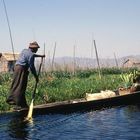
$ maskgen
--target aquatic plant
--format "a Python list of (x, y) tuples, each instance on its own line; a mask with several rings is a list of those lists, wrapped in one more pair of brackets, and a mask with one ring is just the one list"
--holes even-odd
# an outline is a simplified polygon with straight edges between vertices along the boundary
[(132, 86), (134, 79), (138, 78), (136, 77), (140, 75), (139, 71), (134, 69), (134, 70), (127, 73), (122, 73), (120, 76), (120, 77), (123, 82), (123, 86), (126, 88), (130, 87), (131, 86)]

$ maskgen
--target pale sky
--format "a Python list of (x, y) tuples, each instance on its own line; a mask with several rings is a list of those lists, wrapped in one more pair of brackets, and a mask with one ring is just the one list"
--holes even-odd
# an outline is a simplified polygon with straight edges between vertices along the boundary
[[(130, 55), (139, 55), (140, 53), (140, 0), (5, 0), (6, 5), (13, 39), (15, 52), (20, 52), (22, 49), (27, 48), (29, 43), (35, 40), (39, 43), (41, 47), (39, 53), (43, 53), (43, 44), (46, 43), (46, 54), (50, 54), (52, 57), (55, 41), (57, 42), (56, 51), (56, 57), (69, 56), (73, 56), (73, 51), (74, 45), (76, 46), (75, 55), (78, 57), (91, 57), (92, 36), (96, 40), (96, 44), (98, 51), (99, 57), (106, 58), (114, 58), (114, 52), (118, 58), (119, 57)], [(7, 22), (3, 4), (3, 0), (0, 0), (0, 52), (8, 52), (12, 51)], [(93, 51), (93, 58), (95, 58), (95, 51)]]

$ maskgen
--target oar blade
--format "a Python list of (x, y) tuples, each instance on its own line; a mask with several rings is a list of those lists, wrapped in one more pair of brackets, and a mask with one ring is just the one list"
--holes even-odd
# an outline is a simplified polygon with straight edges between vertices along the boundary
[(32, 99), (29, 109), (28, 114), (26, 118), (26, 120), (28, 120), (32, 119), (33, 109), (33, 99)]

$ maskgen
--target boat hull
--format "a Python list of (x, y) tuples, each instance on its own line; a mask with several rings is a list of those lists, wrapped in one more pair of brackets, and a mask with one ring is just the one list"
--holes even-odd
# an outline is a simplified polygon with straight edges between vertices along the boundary
[[(56, 113), (58, 114), (62, 113), (65, 114), (75, 112), (79, 112), (93, 110), (97, 110), (110, 107), (125, 105), (135, 104), (139, 104), (140, 102), (140, 92), (135, 92), (130, 94), (130, 93), (125, 95), (117, 96), (109, 98), (101, 99), (97, 100), (87, 101), (83, 98), (83, 99), (72, 100), (70, 101), (65, 101), (53, 103), (44, 104), (35, 106), (34, 105), (33, 114), (45, 114), (43, 113), (52, 114)], [(27, 108), (22, 110), (19, 111), (19, 112), (24, 114), (25, 116), (28, 112)]]

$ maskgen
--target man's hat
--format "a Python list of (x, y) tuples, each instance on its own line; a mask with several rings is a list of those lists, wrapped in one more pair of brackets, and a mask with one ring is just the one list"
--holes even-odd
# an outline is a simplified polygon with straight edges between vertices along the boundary
[(40, 47), (36, 41), (33, 42), (29, 44), (29, 48), (40, 48)]

